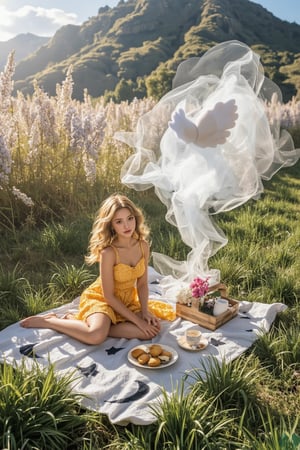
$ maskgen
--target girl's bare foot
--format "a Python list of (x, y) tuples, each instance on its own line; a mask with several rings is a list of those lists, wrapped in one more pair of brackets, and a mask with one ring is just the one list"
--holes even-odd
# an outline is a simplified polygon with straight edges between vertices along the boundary
[(53, 318), (58, 316), (54, 313), (49, 313), (44, 315), (30, 316), (20, 321), (20, 325), (25, 328), (48, 328), (47, 323), (47, 319)]

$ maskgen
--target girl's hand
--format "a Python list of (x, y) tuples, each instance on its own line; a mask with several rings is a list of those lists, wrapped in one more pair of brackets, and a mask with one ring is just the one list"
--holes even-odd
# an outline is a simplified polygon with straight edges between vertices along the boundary
[(151, 324), (159, 328), (160, 330), (160, 320), (154, 315), (150, 312), (148, 311), (145, 313), (142, 312), (142, 318), (149, 324)]
[(137, 325), (144, 333), (148, 338), (151, 338), (156, 336), (160, 331), (160, 321), (155, 317), (150, 314), (151, 317), (148, 317), (149, 312), (147, 315), (147, 319), (143, 316), (139, 321)]

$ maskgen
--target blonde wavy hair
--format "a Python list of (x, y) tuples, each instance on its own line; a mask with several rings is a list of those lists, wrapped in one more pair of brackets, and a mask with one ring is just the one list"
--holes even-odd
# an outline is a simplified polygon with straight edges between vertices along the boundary
[(125, 196), (120, 194), (113, 194), (106, 199), (101, 205), (93, 225), (89, 242), (88, 254), (85, 258), (86, 264), (91, 265), (100, 261), (100, 254), (103, 249), (111, 245), (116, 236), (112, 226), (112, 221), (115, 214), (120, 208), (127, 208), (136, 220), (136, 228), (133, 237), (139, 240), (147, 240), (149, 233), (149, 229), (145, 222), (144, 216), (141, 210), (129, 199)]

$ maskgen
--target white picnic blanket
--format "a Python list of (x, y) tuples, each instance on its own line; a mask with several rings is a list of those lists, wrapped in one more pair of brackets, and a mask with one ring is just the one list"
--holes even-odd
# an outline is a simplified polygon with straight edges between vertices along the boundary
[[(230, 321), (213, 332), (199, 326), (204, 336), (210, 343), (203, 351), (193, 352), (181, 348), (176, 340), (184, 334), (185, 329), (195, 325), (188, 321), (177, 318), (174, 322), (163, 321), (161, 333), (151, 341), (145, 341), (110, 338), (100, 345), (94, 346), (85, 345), (69, 337), (47, 329), (26, 329), (15, 323), (0, 332), (0, 360), (19, 365), (22, 361), (29, 367), (36, 363), (44, 367), (53, 363), (58, 376), (74, 371), (73, 391), (82, 394), (81, 406), (107, 415), (111, 423), (122, 425), (130, 423), (146, 425), (154, 422), (155, 418), (149, 406), (162, 398), (161, 387), (170, 394), (186, 372), (199, 367), (213, 355), (220, 363), (223, 359), (230, 361), (236, 358), (252, 345), (261, 333), (267, 333), (278, 312), (282, 311), (287, 307), (281, 303), (272, 304), (241, 302), (238, 315)], [(128, 354), (133, 347), (151, 343), (159, 343), (173, 348), (179, 356), (175, 363), (159, 369), (140, 368), (132, 364), (128, 359)], [(62, 314), (68, 311), (77, 311), (79, 297), (71, 303), (56, 309), (55, 313)], [(158, 285), (150, 284), (151, 298), (160, 298)]]

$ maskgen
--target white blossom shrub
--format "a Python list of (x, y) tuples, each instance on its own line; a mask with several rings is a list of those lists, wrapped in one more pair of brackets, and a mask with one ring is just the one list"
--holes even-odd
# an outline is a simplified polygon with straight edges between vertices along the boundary
[[(62, 209), (89, 206), (95, 191), (101, 186), (108, 191), (121, 189), (120, 170), (123, 164), (133, 150), (114, 138), (115, 131), (131, 131), (135, 129), (138, 119), (155, 105), (155, 101), (149, 98), (116, 104), (112, 102), (105, 104), (103, 96), (93, 101), (86, 91), (82, 102), (72, 99), (73, 88), (72, 67), (70, 66), (61, 85), (57, 85), (55, 96), (51, 97), (35, 83), (33, 95), (25, 98), (21, 92), (13, 95), (14, 56), (11, 52), (4, 70), (0, 76), (0, 218), (8, 208), (10, 217), (17, 213), (17, 206), (20, 202), (29, 209), (47, 208), (55, 210), (57, 203), (62, 203)], [(294, 99), (286, 104), (279, 104), (275, 98), (266, 107), (270, 122), (279, 121), (284, 128), (300, 127), (300, 103)]]

